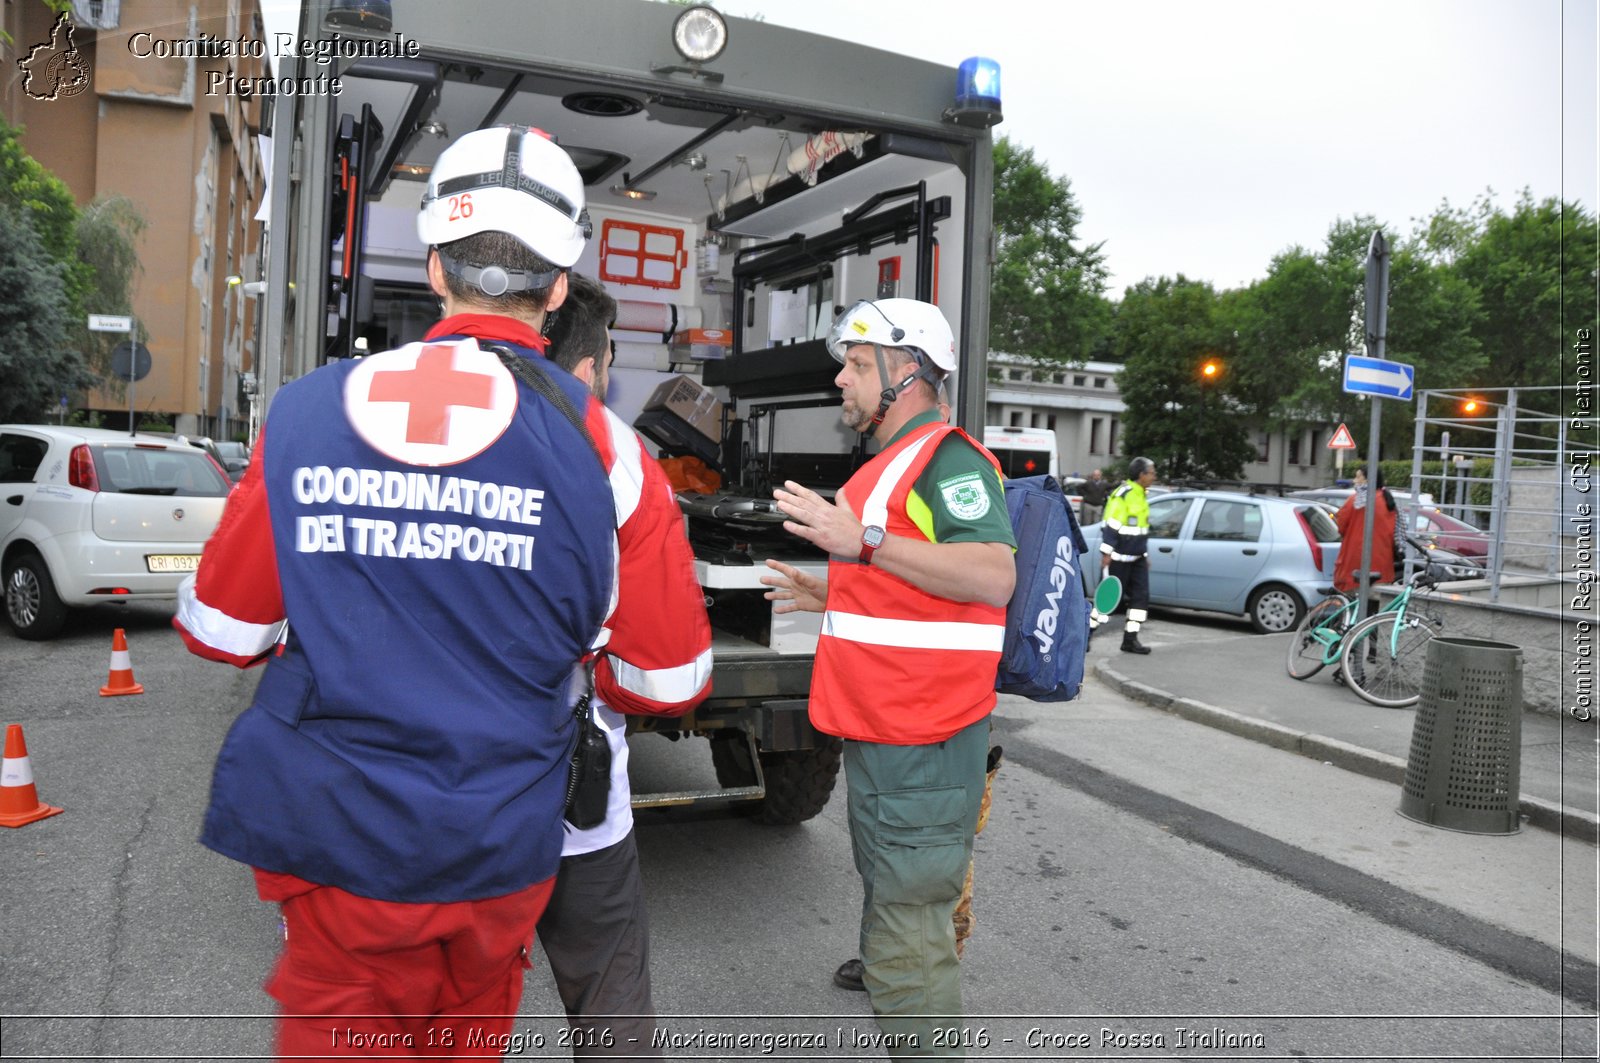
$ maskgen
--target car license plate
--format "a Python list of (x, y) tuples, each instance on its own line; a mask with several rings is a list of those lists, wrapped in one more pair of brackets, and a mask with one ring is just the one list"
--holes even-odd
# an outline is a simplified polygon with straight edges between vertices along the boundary
[(155, 573), (178, 572), (190, 572), (196, 570), (200, 559), (200, 555), (147, 555), (147, 567), (149, 571)]

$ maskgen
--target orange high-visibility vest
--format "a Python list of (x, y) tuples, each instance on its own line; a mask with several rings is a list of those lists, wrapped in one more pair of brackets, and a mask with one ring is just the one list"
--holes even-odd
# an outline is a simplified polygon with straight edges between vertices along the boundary
[[(836, 558), (830, 560), (827, 600), (813, 671), (810, 701), (811, 722), (821, 731), (846, 738), (887, 744), (912, 745), (940, 742), (987, 715), (996, 703), (995, 679), (1004, 637), (1005, 608), (936, 597), (870, 564)], [(896, 441), (859, 470), (842, 489), (864, 525), (881, 524), (889, 535), (925, 538), (925, 534), (907, 517), (907, 500), (916, 480), (947, 433), (961, 431), (944, 424), (931, 424)], [(999, 468), (990, 454), (974, 441), (974, 446)]]

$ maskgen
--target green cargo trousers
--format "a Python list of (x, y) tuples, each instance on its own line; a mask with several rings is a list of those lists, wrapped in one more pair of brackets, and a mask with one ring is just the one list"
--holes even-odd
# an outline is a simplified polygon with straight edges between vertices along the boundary
[(940, 744), (899, 746), (856, 741), (845, 741), (844, 759), (854, 860), (864, 886), (860, 955), (865, 968), (864, 982), (891, 1057), (965, 1058), (961, 1038), (950, 1034), (961, 1027), (962, 1002), (952, 914), (961, 896), (983, 792), (990, 725), (986, 716)]

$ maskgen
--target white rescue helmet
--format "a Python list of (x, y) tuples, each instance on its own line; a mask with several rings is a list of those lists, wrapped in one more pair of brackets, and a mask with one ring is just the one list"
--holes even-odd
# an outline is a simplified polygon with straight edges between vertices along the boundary
[(586, 209), (583, 181), (569, 155), (542, 131), (512, 126), (497, 126), (464, 134), (441, 153), (431, 171), (417, 220), (417, 234), (424, 245), (434, 247), (483, 232), (500, 231), (508, 234), (557, 267), (569, 268), (576, 262), (593, 230)]
[(827, 349), (838, 362), (845, 362), (849, 346), (865, 343), (917, 351), (933, 366), (944, 373), (954, 372), (957, 365), (953, 333), (942, 312), (934, 305), (918, 300), (903, 298), (858, 301), (837, 318), (826, 341)]

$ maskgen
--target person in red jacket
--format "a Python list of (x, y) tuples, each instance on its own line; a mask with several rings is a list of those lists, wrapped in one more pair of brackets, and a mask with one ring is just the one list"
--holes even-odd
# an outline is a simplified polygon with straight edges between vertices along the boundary
[[(591, 709), (595, 726), (605, 734), (611, 757), (608, 802), (604, 820), (584, 829), (565, 822), (561, 865), (550, 901), (536, 928), (572, 1029), (571, 1044), (573, 1058), (591, 1057), (661, 1059), (651, 986), (649, 924), (632, 815), (625, 718), (597, 697)], [(550, 360), (585, 383), (596, 398), (605, 401), (615, 349), (609, 330), (617, 314), (617, 302), (599, 283), (574, 271), (568, 275), (568, 295), (548, 329)]]
[(545, 314), (559, 308), (590, 230), (579, 172), (561, 147), (533, 129), (495, 126), (465, 134), (437, 158), (417, 222), (430, 284), (447, 315), (416, 344), (328, 365), (286, 385), (276, 396), (251, 464), (180, 597), (175, 625), (194, 654), (243, 667), (266, 662), (250, 706), (234, 722), (218, 756), (200, 842), (254, 869), (259, 897), (281, 906), (285, 947), (266, 988), (279, 1004), (277, 1055), (298, 1058), (367, 1055), (475, 1058), (510, 1034), (537, 923), (550, 897), (561, 853), (575, 709), (589, 679), (602, 702), (622, 712), (681, 715), (710, 692), (710, 631), (680, 514), (663, 474), (633, 432), (572, 375), (546, 364)]
[[(1341, 535), (1341, 544), (1334, 572), (1334, 586), (1339, 591), (1349, 593), (1359, 589), (1365, 518), (1364, 510), (1373, 496), (1368, 479), (1367, 466), (1361, 466), (1355, 471), (1353, 479), (1355, 490), (1335, 515), (1335, 523)], [(1373, 582), (1391, 582), (1395, 579), (1394, 546), (1397, 514), (1393, 497), (1385, 486), (1381, 467), (1376, 474), (1377, 501), (1373, 516), (1373, 543), (1369, 569), (1379, 575)]]

